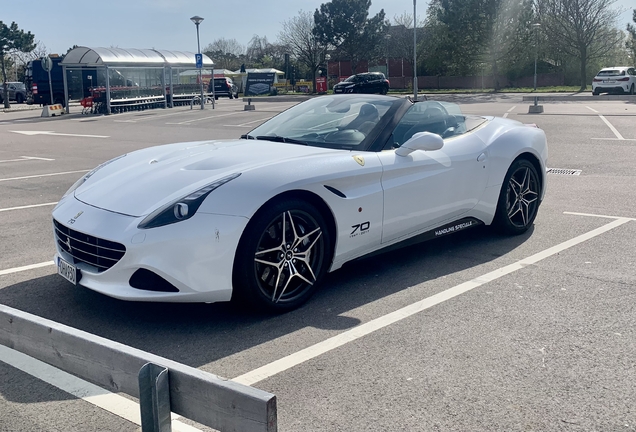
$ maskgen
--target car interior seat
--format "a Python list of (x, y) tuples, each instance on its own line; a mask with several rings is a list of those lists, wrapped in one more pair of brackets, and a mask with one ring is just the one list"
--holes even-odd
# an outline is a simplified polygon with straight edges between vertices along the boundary
[(426, 110), (421, 120), (410, 128), (404, 135), (402, 143), (411, 138), (415, 133), (424, 132), (430, 132), (442, 136), (448, 128), (456, 125), (456, 121), (449, 126), (449, 116), (441, 108), (433, 106)]
[(354, 129), (360, 131), (366, 135), (372, 130), (380, 119), (378, 111), (374, 104), (366, 103), (361, 106), (358, 116), (343, 128), (348, 129)]

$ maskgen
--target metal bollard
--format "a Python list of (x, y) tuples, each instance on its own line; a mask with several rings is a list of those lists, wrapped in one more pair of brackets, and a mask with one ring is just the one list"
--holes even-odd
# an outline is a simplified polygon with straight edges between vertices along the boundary
[(251, 104), (252, 99), (250, 98), (247, 99), (248, 103), (248, 104), (244, 106), (244, 111), (246, 111), (255, 110), (255, 106)]
[(147, 363), (139, 370), (139, 395), (141, 415), (142, 432), (171, 432), (171, 414), (169, 384), (169, 376), (167, 368), (151, 363)]

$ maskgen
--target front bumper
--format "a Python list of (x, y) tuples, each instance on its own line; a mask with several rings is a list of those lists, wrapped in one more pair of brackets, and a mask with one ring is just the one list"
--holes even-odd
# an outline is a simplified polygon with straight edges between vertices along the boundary
[[(89, 206), (70, 195), (61, 201), (53, 212), (53, 218), (60, 224), (77, 232), (124, 245), (127, 251), (113, 266), (103, 271), (85, 262), (78, 261), (56, 240), (57, 252), (54, 259), (57, 264), (58, 256), (75, 265), (81, 273), (80, 285), (109, 296), (123, 300), (171, 302), (214, 302), (230, 300), (232, 292), (232, 270), (236, 247), (248, 220), (244, 217), (198, 213), (190, 219), (161, 227), (143, 230), (137, 228), (143, 217), (136, 218), (115, 213)], [(133, 288), (130, 284), (130, 278), (140, 269), (149, 270), (164, 279), (176, 288), (179, 292), (164, 292)]]

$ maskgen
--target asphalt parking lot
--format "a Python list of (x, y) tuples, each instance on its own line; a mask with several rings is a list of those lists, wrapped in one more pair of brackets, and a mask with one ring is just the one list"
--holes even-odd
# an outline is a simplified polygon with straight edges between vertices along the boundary
[[(458, 102), (466, 113), (502, 116), (537, 125), (546, 131), (549, 147), (549, 167), (581, 171), (576, 175), (549, 174), (547, 194), (532, 230), (518, 238), (501, 237), (481, 228), (354, 262), (329, 275), (323, 287), (302, 309), (279, 316), (251, 316), (228, 305), (127, 303), (74, 287), (55, 274), (50, 213), (58, 199), (82, 174), (116, 155), (158, 144), (237, 137), (294, 103), (256, 103), (256, 111), (244, 111), (241, 100), (221, 100), (214, 111), (179, 108), (101, 116), (69, 115), (58, 118), (39, 118), (39, 111), (0, 113), (0, 303), (277, 394), (279, 431), (636, 431), (636, 124), (635, 101), (592, 101), (544, 103), (545, 113), (531, 116), (520, 95), (434, 96)], [(122, 394), (93, 399), (81, 390), (71, 392), (58, 373), (0, 346), (0, 431), (140, 431), (133, 414), (137, 402)], [(182, 418), (173, 430), (210, 430)]]

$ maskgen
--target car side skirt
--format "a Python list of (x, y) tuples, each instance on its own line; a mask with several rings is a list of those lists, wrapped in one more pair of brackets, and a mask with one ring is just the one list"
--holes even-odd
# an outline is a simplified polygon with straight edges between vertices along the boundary
[[(356, 261), (388, 252), (394, 250), (399, 249), (416, 244), (421, 243), (445, 236), (479, 226), (485, 223), (475, 217), (464, 217), (417, 235), (382, 248), (354, 259), (350, 262)], [(332, 268), (331, 271), (336, 270), (336, 268)]]

